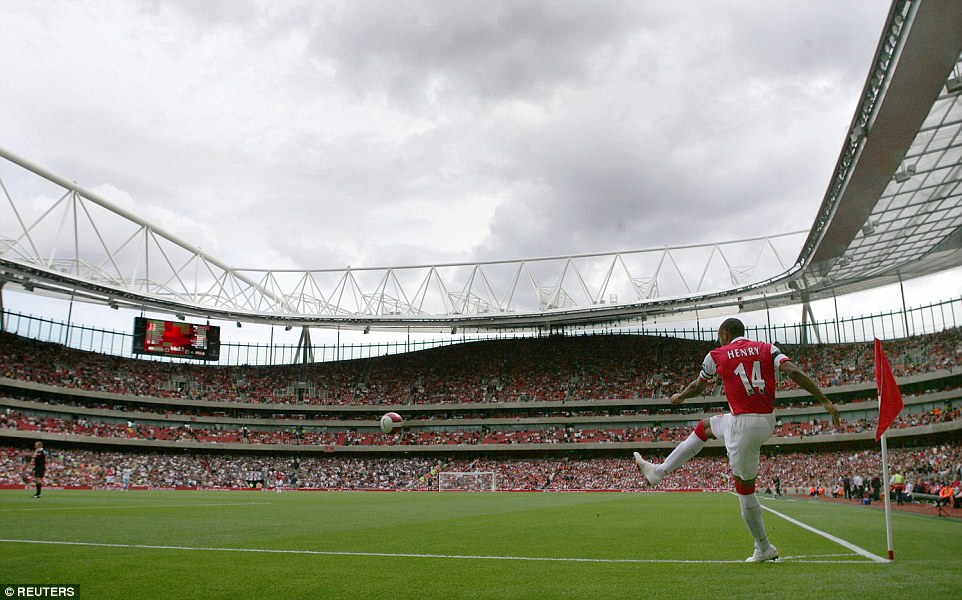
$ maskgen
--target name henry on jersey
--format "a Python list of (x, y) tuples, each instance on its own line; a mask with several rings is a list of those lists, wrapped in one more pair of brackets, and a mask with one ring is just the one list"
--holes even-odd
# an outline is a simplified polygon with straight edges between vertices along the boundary
[(733, 359), (743, 357), (760, 356), (760, 351), (758, 347), (748, 347), (746, 348), (737, 348), (731, 349), (726, 352), (728, 359)]

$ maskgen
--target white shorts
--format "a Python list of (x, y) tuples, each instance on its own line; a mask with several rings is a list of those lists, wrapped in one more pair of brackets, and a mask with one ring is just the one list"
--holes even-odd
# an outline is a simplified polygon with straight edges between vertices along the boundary
[(711, 417), (710, 426), (713, 436), (724, 442), (727, 451), (732, 472), (738, 478), (744, 480), (755, 479), (758, 472), (761, 446), (774, 434), (775, 418), (773, 414), (744, 414), (734, 415), (727, 413)]

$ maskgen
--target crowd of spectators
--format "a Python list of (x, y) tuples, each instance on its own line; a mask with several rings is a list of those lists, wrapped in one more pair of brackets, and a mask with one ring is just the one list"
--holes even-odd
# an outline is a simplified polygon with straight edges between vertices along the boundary
[[(184, 423), (208, 423), (235, 422), (239, 419), (274, 419), (279, 426), (292, 425), (300, 428), (316, 426), (318, 421), (335, 421), (342, 427), (355, 427), (360, 428), (374, 426), (373, 416), (379, 416), (384, 408), (378, 408), (376, 413), (350, 412), (312, 412), (307, 408), (286, 410), (282, 413), (274, 412), (276, 408), (263, 411), (235, 409), (228, 410), (216, 410), (202, 406), (190, 406), (171, 404), (144, 407), (122, 401), (101, 401), (63, 396), (45, 395), (38, 397), (21, 394), (4, 395), (4, 399), (22, 401), (30, 404), (16, 404), (25, 410), (46, 414), (66, 414), (73, 418), (74, 408), (111, 411), (115, 414), (101, 413), (102, 418), (141, 421), (168, 421)], [(614, 405), (598, 403), (580, 407), (565, 406), (520, 410), (513, 408), (476, 410), (452, 408), (444, 411), (413, 411), (406, 416), (421, 426), (439, 421), (457, 421), (487, 419), (516, 420), (520, 419), (598, 417), (610, 416), (637, 417), (665, 415), (710, 415), (728, 410), (722, 398), (715, 403), (672, 406), (664, 398), (661, 405), (622, 404)], [(909, 426), (951, 420), (958, 417), (948, 402), (946, 409), (936, 408), (924, 414), (918, 414)], [(958, 384), (950, 380), (942, 380), (923, 392), (903, 393), (903, 398), (908, 401), (915, 397), (937, 391), (951, 391), (961, 389)], [(808, 396), (797, 402), (777, 402), (776, 413), (795, 408), (815, 408), (818, 413), (823, 409)], [(851, 401), (836, 400), (836, 405), (851, 410), (874, 410), (877, 405), (877, 398)], [(799, 424), (795, 434), (805, 435), (811, 428), (816, 432), (821, 431), (823, 423)], [(657, 424), (659, 419), (639, 419)], [(91, 414), (81, 409), (76, 415)], [(784, 435), (794, 435), (787, 427)]]
[[(438, 473), (443, 471), (466, 472), (494, 472), (497, 490), (639, 490), (648, 488), (630, 456), (611, 458), (452, 459), (446, 458), (345, 458), (336, 456), (306, 457), (283, 456), (263, 457), (232, 455), (169, 453), (134, 453), (48, 448), (47, 483), (54, 486), (120, 487), (111, 474), (130, 470), (132, 485), (150, 487), (245, 488), (260, 485), (271, 487), (280, 471), (284, 487), (335, 490), (380, 489), (423, 490), (438, 489)], [(783, 490), (803, 492), (811, 487), (833, 489), (846, 478), (861, 477), (866, 486), (881, 475), (880, 453), (876, 451), (831, 451), (806, 453), (796, 452), (763, 456), (758, 477), (760, 491), (774, 492), (773, 480), (777, 477)], [(891, 471), (901, 473), (916, 492), (936, 492), (942, 487), (960, 488), (958, 481), (962, 475), (962, 444), (958, 442), (931, 447), (891, 449), (889, 458)], [(698, 456), (667, 477), (657, 489), (730, 489), (733, 483), (725, 456)], [(30, 480), (31, 452), (22, 449), (0, 446), (0, 485), (24, 485)]]
[[(842, 385), (865, 383), (874, 383), (874, 343), (820, 345), (788, 346), (781, 347), (792, 360), (811, 375), (822, 387), (836, 387)], [(906, 376), (962, 366), (962, 329), (955, 327), (938, 333), (901, 339), (883, 343), (885, 352), (894, 373), (897, 377)], [(791, 386), (790, 380), (782, 380), (779, 387), (785, 389)]]
[[(240, 367), (152, 362), (80, 351), (0, 332), (0, 376), (62, 388), (148, 397), (282, 405), (451, 405), (451, 412), (420, 416), (417, 420), (518, 417), (517, 411), (463, 412), (457, 406), (470, 402), (558, 402), (559, 410), (541, 409), (523, 412), (525, 418), (613, 414), (610, 409), (572, 409), (559, 403), (572, 400), (664, 398), (692, 379), (711, 344), (656, 336), (607, 335), (535, 338), (476, 342), (399, 355), (301, 366)], [(281, 456), (225, 455), (206, 452), (99, 451), (52, 447), (47, 482), (56, 486), (120, 487), (114, 474), (129, 471), (133, 486), (219, 488), (272, 486), (279, 471), (285, 486), (315, 489), (437, 489), (441, 471), (495, 472), (498, 490), (637, 490), (647, 488), (629, 455), (624, 458), (345, 458), (337, 455)], [(587, 443), (678, 442), (690, 435), (689, 426), (611, 423), (594, 426), (511, 424), (432, 427), (421, 425), (386, 435), (363, 423), (371, 417), (337, 417), (346, 427), (241, 425), (186, 422), (197, 416), (227, 416), (229, 412), (172, 405), (145, 409), (109, 399), (47, 398), (44, 403), (136, 412), (129, 420), (7, 408), (0, 412), (0, 429), (118, 439), (181, 441), (214, 444), (310, 445), (327, 447), (368, 446), (566, 444), (574, 448)], [(878, 452), (861, 451), (783, 452), (762, 456), (758, 489), (772, 489), (776, 477), (783, 489), (810, 490), (859, 498), (885, 492)], [(872, 344), (837, 345), (781, 346), (787, 354), (825, 388), (875, 381)], [(927, 495), (962, 488), (962, 443), (891, 450), (891, 469), (904, 475), (908, 489)], [(886, 343), (886, 353), (897, 377), (962, 366), (962, 327), (937, 333)], [(724, 456), (698, 456), (663, 481), (659, 489), (731, 488), (731, 476)], [(832, 427), (823, 416), (779, 420), (775, 438), (875, 431), (875, 418), (844, 419), (840, 427)], [(21, 485), (29, 480), (30, 454), (22, 449), (0, 447), (0, 484)], [(891, 427), (902, 428), (962, 419), (962, 408), (949, 404), (922, 412), (905, 410)], [(723, 410), (721, 405), (674, 408), (634, 406), (616, 409), (618, 414), (653, 415), (674, 412), (700, 413)], [(183, 414), (185, 422), (165, 424), (149, 419), (150, 413), (167, 416)], [(285, 413), (283, 419), (311, 419), (317, 416)], [(780, 389), (795, 388), (789, 381), (780, 381)]]
[[(152, 362), (81, 351), (0, 332), (0, 376), (68, 388), (141, 396), (257, 403), (341, 405), (404, 405), (485, 402), (546, 401), (663, 397), (679, 389), (695, 376), (704, 354), (713, 347), (710, 343), (656, 336), (625, 335), (558, 336), (474, 342), (397, 355), (299, 366), (223, 366)], [(825, 387), (874, 381), (871, 343), (831, 345), (783, 346), (783, 350)], [(886, 350), (896, 377), (962, 366), (962, 327), (886, 343)], [(782, 388), (794, 387), (787, 381), (780, 382)]]
[[(483, 427), (460, 430), (400, 430), (388, 434), (372, 429), (315, 429), (302, 427), (258, 429), (245, 426), (231, 427), (220, 425), (204, 427), (188, 423), (164, 426), (128, 421), (124, 423), (94, 421), (81, 417), (74, 419), (32, 416), (7, 408), (0, 415), (0, 428), (58, 434), (70, 434), (90, 437), (245, 444), (285, 444), (322, 446), (415, 445), (540, 444), (572, 444), (626, 442), (674, 442), (684, 440), (690, 433), (691, 427), (633, 426), (615, 426), (591, 428), (566, 426), (532, 427), (528, 429)], [(796, 437), (876, 431), (877, 418), (843, 421), (840, 427), (833, 427), (825, 420), (814, 419), (797, 423), (777, 422), (773, 437)], [(947, 409), (935, 408), (922, 414), (900, 414), (890, 427), (898, 429), (962, 419), (962, 408)]]
[[(360, 405), (452, 403), (442, 414), (418, 416), (416, 420), (518, 417), (517, 411), (461, 412), (456, 405), (471, 402), (664, 397), (690, 380), (710, 344), (652, 336), (564, 336), (479, 342), (406, 354), (298, 367), (234, 367), (142, 361), (84, 352), (0, 332), (0, 376), (74, 389), (152, 397), (242, 401), (252, 403)], [(228, 411), (169, 405), (141, 408), (110, 398), (44, 397), (44, 403), (137, 412), (128, 419), (5, 408), (0, 415), (0, 428), (94, 437), (218, 444), (366, 446), (563, 444), (575, 446), (592, 443), (678, 442), (688, 437), (691, 427), (657, 423), (580, 425), (497, 424), (433, 427), (423, 424), (386, 435), (369, 425), (370, 416), (337, 416), (344, 426), (246, 425), (194, 421), (196, 416), (228, 416)], [(782, 348), (826, 387), (873, 380), (871, 343)], [(888, 358), (898, 376), (962, 365), (962, 328), (887, 343)], [(556, 489), (585, 484), (601, 486), (620, 481), (620, 463), (612, 462), (609, 469), (580, 469), (581, 462), (559, 463), (556, 469), (535, 460), (518, 478), (544, 477)], [(875, 418), (844, 419), (840, 427), (832, 427), (823, 416), (780, 419), (773, 434), (777, 438), (875, 431)], [(893, 425), (894, 429), (962, 419), (962, 409), (950, 403), (922, 412), (906, 410)], [(522, 413), (525, 418), (612, 414), (611, 409), (574, 409), (560, 405), (558, 410), (543, 409)], [(617, 407), (616, 414), (654, 415), (681, 410), (666, 406)], [(726, 470), (708, 459), (704, 473), (724, 478)], [(719, 405), (681, 407), (693, 413), (720, 411)], [(185, 420), (167, 424), (149, 417), (182, 415)], [(282, 419), (305, 419), (318, 417), (284, 412)]]
[[(884, 493), (892, 493), (891, 482), (882, 481), (881, 452), (865, 450), (856, 452), (846, 451), (825, 452), (816, 454), (779, 454), (762, 460), (762, 471), (772, 479), (779, 477), (784, 486), (786, 481), (804, 493), (815, 495), (829, 494), (855, 501), (878, 501)], [(889, 471), (902, 476), (908, 501), (922, 494), (935, 496), (942, 488), (951, 489), (954, 495), (962, 490), (962, 444), (957, 442), (933, 447), (891, 450), (889, 454)]]

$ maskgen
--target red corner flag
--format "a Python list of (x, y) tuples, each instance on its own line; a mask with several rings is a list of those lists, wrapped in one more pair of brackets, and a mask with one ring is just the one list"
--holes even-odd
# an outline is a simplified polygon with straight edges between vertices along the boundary
[(878, 427), (875, 440), (878, 441), (903, 408), (903, 401), (892, 371), (882, 348), (880, 340), (875, 339), (875, 373), (879, 398), (879, 410)]

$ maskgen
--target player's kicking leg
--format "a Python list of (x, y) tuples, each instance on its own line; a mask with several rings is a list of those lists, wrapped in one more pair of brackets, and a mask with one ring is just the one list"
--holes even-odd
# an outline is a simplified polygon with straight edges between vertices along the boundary
[(752, 415), (746, 414), (733, 417), (729, 426), (723, 435), (735, 484), (735, 491), (739, 501), (742, 517), (754, 541), (754, 552), (746, 561), (751, 562), (765, 562), (779, 559), (779, 550), (769, 542), (762, 516), (762, 508), (755, 493), (761, 446), (769, 438), (774, 427), (774, 418), (771, 414), (761, 415)]
[(664, 477), (698, 454), (708, 440), (713, 437), (711, 427), (710, 420), (706, 418), (700, 421), (691, 434), (673, 450), (662, 464), (656, 465), (643, 459), (636, 451), (634, 457), (638, 469), (645, 477), (649, 483), (653, 487), (660, 483)]
[(762, 518), (762, 509), (760, 503), (755, 494), (755, 479), (743, 480), (734, 475), (735, 483), (735, 488), (741, 508), (741, 515), (755, 542), (755, 551), (745, 562), (765, 562), (779, 559), (779, 550), (769, 542)]

